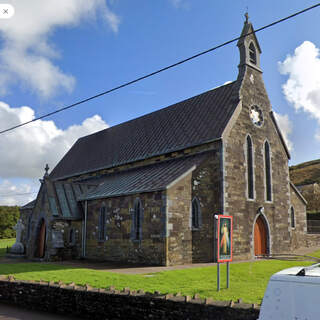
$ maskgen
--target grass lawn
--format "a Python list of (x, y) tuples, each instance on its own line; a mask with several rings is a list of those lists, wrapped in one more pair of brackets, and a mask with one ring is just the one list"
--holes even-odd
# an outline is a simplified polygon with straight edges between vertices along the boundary
[(0, 258), (6, 254), (6, 250), (7, 246), (10, 247), (14, 244), (15, 240), (15, 238), (11, 238), (13, 239), (0, 239)]
[[(184, 295), (192, 295), (198, 292), (201, 297), (210, 297), (216, 300), (236, 300), (241, 297), (244, 302), (253, 303), (261, 303), (268, 281), (271, 275), (280, 270), (294, 266), (311, 264), (304, 262), (298, 262), (269, 260), (232, 264), (230, 266), (230, 289), (225, 289), (226, 281), (226, 265), (221, 265), (221, 291), (217, 293), (216, 270), (216, 266), (210, 267), (179, 270), (162, 272), (146, 275), (127, 275), (95, 270), (42, 263), (28, 263), (0, 264), (0, 274), (4, 275), (13, 274), (17, 279), (26, 280), (30, 280), (61, 281), (65, 283), (69, 283), (73, 282), (79, 285), (89, 284), (94, 287), (101, 288), (106, 288), (110, 286), (115, 286), (117, 290), (128, 286), (131, 290), (137, 290), (142, 289), (150, 292), (159, 291), (162, 293), (180, 293)], [(320, 257), (320, 250), (312, 255)]]

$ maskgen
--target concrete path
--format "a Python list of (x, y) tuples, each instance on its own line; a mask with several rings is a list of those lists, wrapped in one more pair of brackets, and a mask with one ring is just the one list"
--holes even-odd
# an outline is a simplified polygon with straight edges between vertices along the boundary
[[(77, 260), (69, 261), (57, 262), (60, 266), (61, 264), (72, 267), (79, 268), (85, 268), (119, 273), (128, 274), (146, 274), (165, 271), (175, 270), (179, 270), (191, 268), (196, 268), (207, 267), (216, 265), (216, 263), (204, 263), (190, 264), (170, 266), (150, 266), (128, 265), (121, 265), (112, 263), (104, 262), (96, 262), (96, 263), (85, 260), (83, 261)], [(320, 249), (319, 247), (310, 247), (308, 248), (301, 248), (297, 250), (292, 254), (312, 256), (312, 252), (316, 251)], [(236, 260), (230, 263), (234, 264), (235, 263), (252, 262), (257, 261), (254, 259), (250, 260)], [(305, 265), (303, 261), (301, 261), (301, 265)]]
[(66, 317), (53, 314), (46, 313), (37, 311), (32, 311), (10, 305), (0, 304), (0, 320), (75, 320), (79, 318), (76, 318)]

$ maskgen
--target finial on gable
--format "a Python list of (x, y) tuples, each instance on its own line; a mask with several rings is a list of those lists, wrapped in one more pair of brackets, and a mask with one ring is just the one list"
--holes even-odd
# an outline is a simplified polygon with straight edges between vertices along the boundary
[(249, 18), (248, 11), (247, 11), (244, 16), (245, 16), (246, 20), (245, 22), (246, 24), (249, 23)]
[(49, 167), (47, 163), (45, 167), (45, 172), (44, 177), (48, 177), (49, 173), (48, 175)]

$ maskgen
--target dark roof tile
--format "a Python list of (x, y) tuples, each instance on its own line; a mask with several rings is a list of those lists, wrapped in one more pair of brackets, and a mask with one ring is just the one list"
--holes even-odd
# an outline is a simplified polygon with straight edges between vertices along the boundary
[(240, 84), (235, 81), (173, 105), (138, 118), (81, 138), (72, 147), (54, 169), (50, 175), (51, 179), (60, 179), (115, 166), (147, 158), (153, 156), (204, 143), (221, 137), (223, 131), (234, 111), (239, 101), (238, 89)]
[(172, 182), (174, 181), (193, 167), (199, 165), (207, 157), (206, 153), (202, 154), (170, 160), (136, 168), (121, 172), (106, 175), (95, 180), (99, 185), (91, 191), (89, 190), (87, 194), (78, 197), (78, 200), (89, 200), (101, 198), (105, 198), (118, 196), (132, 194), (163, 190)]

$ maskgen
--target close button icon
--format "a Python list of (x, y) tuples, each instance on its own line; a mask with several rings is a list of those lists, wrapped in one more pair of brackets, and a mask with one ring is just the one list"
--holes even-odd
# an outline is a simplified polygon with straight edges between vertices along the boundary
[(11, 18), (14, 14), (14, 7), (10, 4), (0, 4), (0, 19), (7, 19)]

